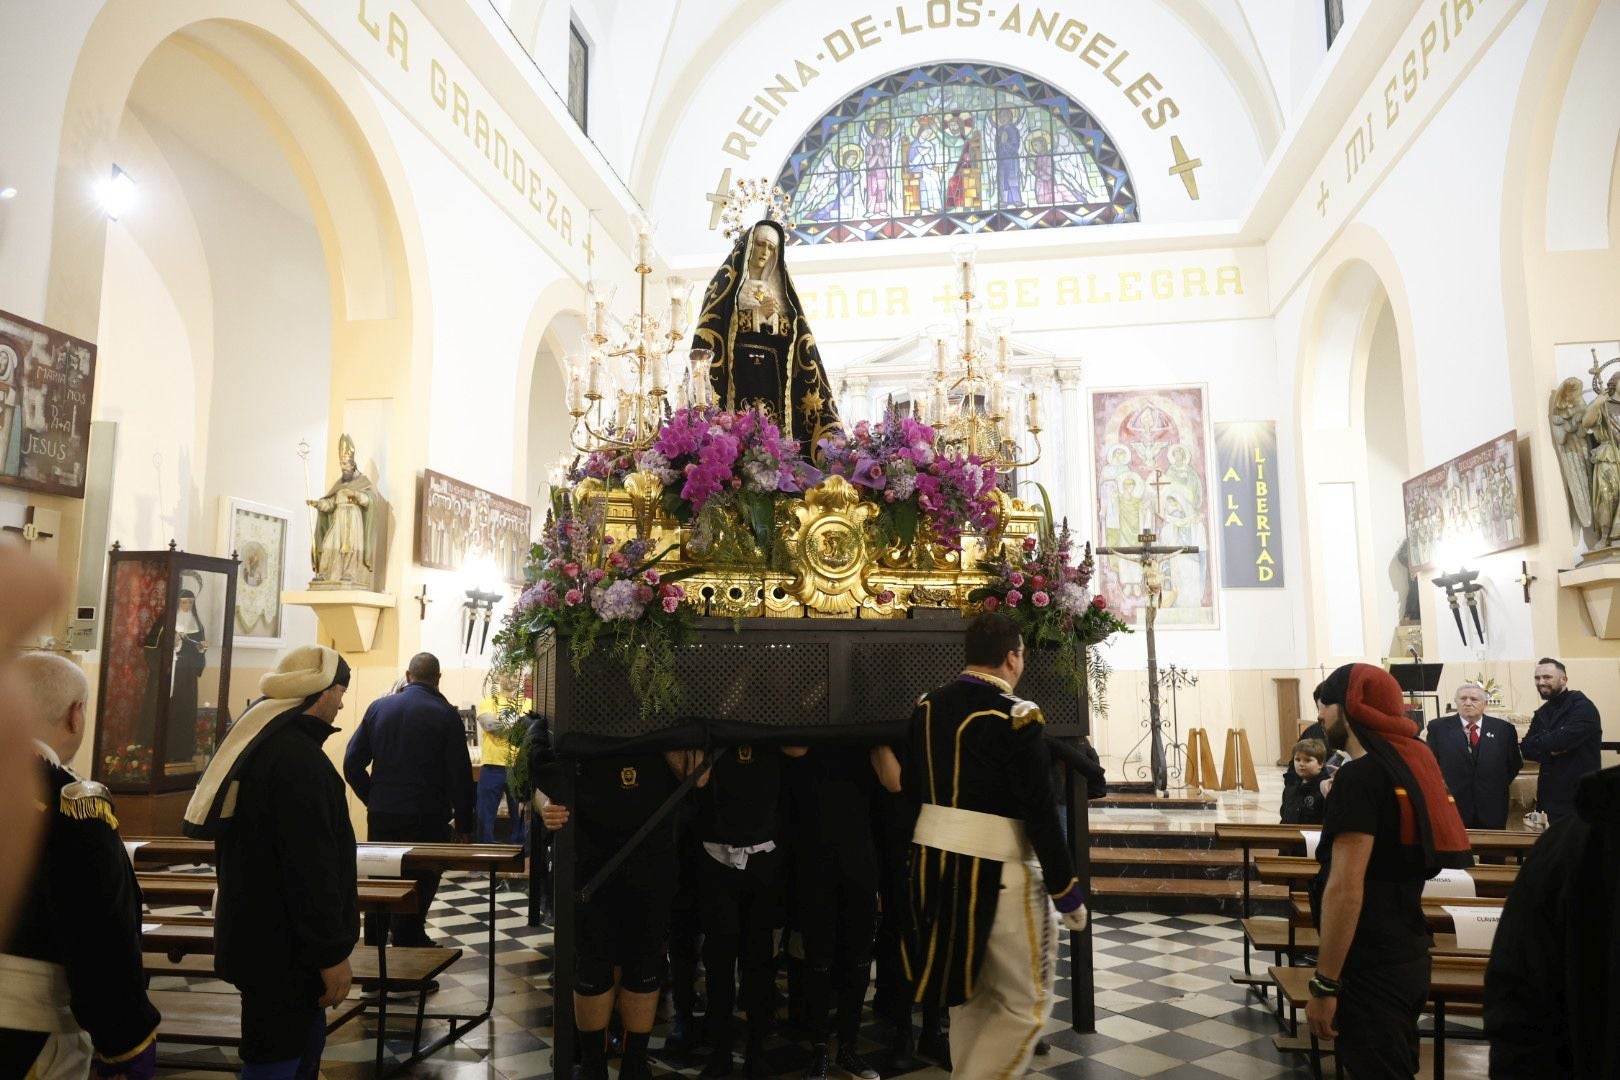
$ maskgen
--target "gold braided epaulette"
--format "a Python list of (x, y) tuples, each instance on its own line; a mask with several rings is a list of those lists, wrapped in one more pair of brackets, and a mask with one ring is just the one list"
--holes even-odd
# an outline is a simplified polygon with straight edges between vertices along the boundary
[(118, 821), (114, 812), (109, 790), (105, 785), (94, 781), (78, 780), (64, 786), (60, 792), (58, 811), (65, 816), (80, 820), (101, 820), (114, 829), (118, 829)]
[(1013, 731), (1019, 730), (1031, 723), (1045, 724), (1044, 716), (1038, 705), (1031, 701), (1021, 700), (1012, 706), (1009, 714)]

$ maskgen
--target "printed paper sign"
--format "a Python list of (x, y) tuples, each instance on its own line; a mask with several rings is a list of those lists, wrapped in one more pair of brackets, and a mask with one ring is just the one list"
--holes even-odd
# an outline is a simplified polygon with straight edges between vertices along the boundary
[(357, 846), (357, 875), (362, 878), (381, 877), (401, 877), (401, 865), (403, 858), (414, 848), (409, 845), (362, 844)]
[(1486, 951), (1491, 949), (1494, 938), (1502, 913), (1500, 908), (1484, 908), (1443, 906), (1443, 910), (1451, 917), (1455, 926), (1458, 948)]
[(1474, 879), (1465, 869), (1449, 869), (1441, 869), (1436, 876), (1425, 883), (1422, 895), (1426, 897), (1442, 896), (1463, 897), (1475, 897), (1476, 893)]
[(1321, 830), (1305, 830), (1300, 830), (1304, 841), (1306, 856), (1310, 858), (1315, 858), (1321, 837)]

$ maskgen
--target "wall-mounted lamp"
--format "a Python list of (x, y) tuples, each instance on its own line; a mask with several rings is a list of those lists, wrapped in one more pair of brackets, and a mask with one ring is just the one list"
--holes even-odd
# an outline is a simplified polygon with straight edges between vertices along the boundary
[(1480, 612), (1482, 586), (1477, 583), (1480, 571), (1460, 569), (1455, 572), (1433, 578), (1433, 584), (1443, 589), (1464, 646), (1468, 641), (1461, 613), (1460, 600), (1466, 603), (1481, 646), (1485, 641)]
[(487, 643), (489, 631), (495, 605), (502, 599), (502, 594), (495, 592), (488, 592), (475, 588), (466, 591), (467, 599), (464, 603), (464, 609), (467, 613), (467, 628), (465, 637), (464, 652), (470, 652), (474, 628), (482, 611), (482, 631), (479, 653), (482, 654)]
[(99, 199), (108, 218), (115, 221), (133, 205), (136, 195), (136, 186), (131, 176), (119, 166), (114, 163), (110, 178), (103, 182), (98, 191)]

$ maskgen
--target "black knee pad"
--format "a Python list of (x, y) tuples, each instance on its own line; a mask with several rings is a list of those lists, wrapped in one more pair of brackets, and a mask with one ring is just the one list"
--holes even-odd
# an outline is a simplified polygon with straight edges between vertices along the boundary
[(651, 993), (660, 990), (660, 981), (663, 965), (662, 953), (655, 953), (621, 966), (619, 983), (624, 992), (638, 994)]
[(605, 956), (592, 956), (581, 953), (577, 960), (574, 989), (577, 994), (588, 997), (610, 993), (614, 988), (613, 967)]

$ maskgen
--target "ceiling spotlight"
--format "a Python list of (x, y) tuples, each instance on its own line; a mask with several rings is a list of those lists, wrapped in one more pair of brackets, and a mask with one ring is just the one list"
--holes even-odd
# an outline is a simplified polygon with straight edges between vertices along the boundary
[(18, 193), (17, 188), (10, 186), (0, 187), (0, 200), (9, 200), (15, 198)]
[(111, 220), (116, 220), (133, 205), (136, 192), (136, 185), (130, 175), (115, 164), (109, 179), (102, 184), (99, 191), (99, 197), (107, 217)]

